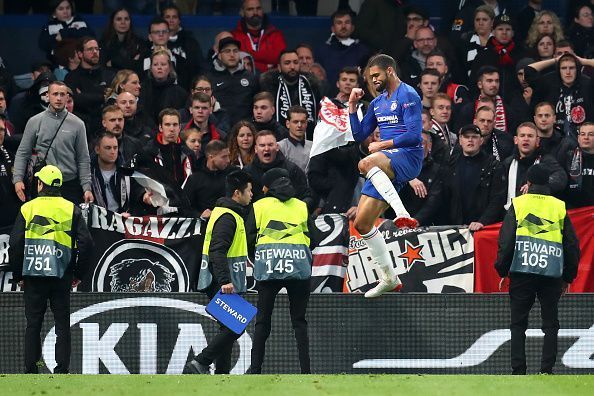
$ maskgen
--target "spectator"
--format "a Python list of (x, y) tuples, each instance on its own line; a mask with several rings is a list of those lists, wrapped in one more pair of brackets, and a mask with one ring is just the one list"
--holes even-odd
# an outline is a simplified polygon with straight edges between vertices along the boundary
[(310, 153), (312, 145), (312, 141), (306, 139), (307, 116), (308, 116), (306, 109), (300, 106), (293, 106), (287, 111), (288, 117), (286, 123), (289, 133), (288, 137), (278, 142), (279, 148), (286, 158), (294, 163), (298, 166), (306, 173), (309, 161)]
[(556, 47), (556, 43), (552, 34), (548, 33), (544, 33), (538, 37), (535, 45), (534, 52), (533, 50), (536, 60), (541, 60), (552, 59), (555, 53)]
[(153, 120), (157, 119), (162, 109), (167, 108), (181, 108), (185, 103), (187, 92), (176, 81), (177, 75), (170, 57), (169, 51), (164, 48), (159, 48), (152, 54), (150, 70), (148, 77), (141, 85), (141, 90), (140, 101), (143, 105), (143, 108), (149, 116), (153, 116)]
[(204, 73), (205, 63), (200, 45), (193, 35), (191, 31), (183, 29), (181, 25), (181, 14), (179, 8), (174, 4), (170, 3), (161, 8), (161, 17), (166, 20), (169, 28), (169, 36), (168, 47), (176, 58), (181, 58), (185, 60), (184, 65), (184, 70), (180, 70), (180, 66), (176, 66), (180, 76), (179, 84), (186, 88), (189, 86), (190, 80), (193, 76)]
[(22, 134), (26, 124), (30, 118), (46, 109), (49, 104), (48, 91), (48, 87), (51, 82), (55, 81), (53, 74), (49, 72), (45, 72), (40, 74), (35, 80), (33, 84), (27, 91), (21, 92), (14, 96), (11, 101), (10, 112), (10, 116), (17, 134)]
[(104, 66), (111, 67), (117, 70), (124, 69), (129, 69), (140, 75), (143, 70), (141, 54), (146, 53), (145, 43), (135, 34), (130, 14), (127, 8), (121, 7), (111, 13), (108, 24), (104, 31), (101, 41), (102, 55), (101, 61)]
[[(202, 155), (202, 144), (201, 142), (203, 133), (197, 128), (189, 128), (181, 131), (181, 138), (185, 144), (192, 152), (197, 160), (204, 156)], [(193, 173), (196, 168), (198, 162), (196, 161), (192, 167)]]
[[(7, 95), (8, 100), (11, 100), (16, 93), (17, 89), (14, 79), (12, 75), (7, 69), (4, 63), (4, 60), (0, 56), (0, 88), (4, 88)], [(32, 79), (35, 80), (35, 78)]]
[(131, 70), (123, 69), (117, 72), (110, 85), (105, 91), (105, 104), (114, 104), (117, 97), (121, 92), (129, 92), (137, 98), (140, 96), (141, 86), (140, 80), (137, 74)]
[(304, 43), (299, 43), (295, 49), (298, 55), (299, 61), (299, 71), (304, 72), (311, 73), (311, 66), (315, 63), (314, 54), (313, 48), (308, 44)]
[(495, 17), (495, 13), (493, 9), (490, 5), (482, 4), (474, 10), (474, 16), (473, 23), (474, 29), (461, 34), (461, 46), (458, 48), (461, 50), (460, 57), (464, 61), (466, 76), (469, 76), (472, 68), (472, 65), (478, 53), (482, 51), (486, 48), (489, 41), (492, 36), (493, 24)]
[[(191, 151), (182, 145), (180, 137), (180, 119), (179, 114), (175, 109), (169, 108), (164, 108), (159, 114), (158, 120), (159, 131), (155, 139), (150, 141), (143, 149), (140, 166), (147, 162), (153, 162), (165, 169), (177, 186), (182, 187), (192, 172), (192, 165), (195, 160)], [(149, 204), (147, 195), (143, 199), (146, 204)]]
[(481, 151), (482, 138), (480, 128), (471, 124), (460, 128), (459, 139), (461, 149), (454, 152), (447, 168), (440, 177), (443, 184), (440, 199), (435, 199), (429, 195), (427, 205), (423, 209), (425, 218), (430, 218), (438, 214), (440, 209), (444, 207), (446, 220), (445, 224), (467, 224), (470, 231), (480, 230), (485, 226), (500, 221), (503, 216), (503, 210), (505, 187), (502, 182), (502, 168), (500, 163), (491, 155)]
[(230, 166), (230, 157), (229, 150), (224, 142), (219, 140), (208, 142), (204, 151), (205, 156), (198, 160), (198, 169), (188, 179), (183, 188), (185, 193), (189, 199), (191, 205), (203, 219), (209, 219), (212, 211), (218, 199), (225, 196), (225, 178), (229, 173), (237, 168)]
[(384, 53), (393, 57), (394, 59), (399, 60), (403, 58), (409, 51), (409, 50), (413, 45), (417, 30), (422, 27), (429, 27), (429, 15), (422, 9), (413, 5), (408, 5), (403, 8), (403, 13), (406, 20), (406, 32), (404, 37), (395, 39), (390, 42)]
[(511, 18), (507, 15), (499, 15), (495, 20), (493, 34), (484, 50), (479, 52), (473, 62), (470, 77), (470, 81), (476, 81), (476, 77), (480, 68), (487, 65), (497, 67), (500, 80), (500, 87), (499, 92), (505, 98), (511, 95), (513, 91), (519, 89), (517, 83), (515, 66), (521, 55), (521, 46), (515, 43), (513, 39), (513, 27)]
[(240, 120), (245, 119), (250, 119), (252, 106), (251, 101), (252, 97), (258, 92), (258, 82), (254, 75), (243, 69), (240, 63), (239, 53), (241, 43), (233, 38), (227, 37), (220, 40), (217, 59), (221, 67), (215, 66), (208, 76), (213, 86), (213, 93), (219, 101), (222, 107), (228, 111), (230, 123), (233, 125)]
[(419, 176), (405, 184), (399, 193), (403, 204), (412, 217), (416, 219), (421, 226), (425, 226), (444, 223), (438, 220), (439, 214), (434, 214), (431, 216), (427, 216), (427, 208), (431, 208), (435, 206), (434, 200), (438, 200), (441, 196), (442, 182), (439, 177), (442, 171), (444, 166), (433, 160), (431, 155), (432, 143), (431, 134), (424, 129), (422, 133), (423, 140), (424, 156), (423, 165)]
[(103, 109), (102, 116), (102, 121), (103, 131), (96, 135), (99, 137), (105, 132), (112, 134), (118, 140), (117, 144), (118, 152), (117, 159), (120, 161), (116, 164), (120, 166), (129, 164), (133, 157), (141, 148), (141, 144), (139, 140), (124, 133), (125, 123), (124, 112), (116, 105), (108, 105)]
[(299, 105), (307, 109), (308, 115), (308, 121), (307, 138), (311, 139), (317, 118), (319, 100), (321, 100), (319, 80), (311, 74), (299, 72), (299, 61), (297, 53), (291, 50), (281, 52), (278, 71), (272, 71), (262, 74), (260, 81), (262, 90), (269, 92), (276, 98), (275, 108), (276, 110), (276, 120), (282, 125), (286, 123), (288, 108), (294, 105)]
[(449, 155), (457, 140), (456, 135), (450, 131), (449, 124), (452, 112), (452, 103), (450, 98), (447, 94), (439, 93), (434, 96), (431, 102), (430, 115), (431, 113), (432, 121), (431, 132), (433, 137), (432, 142), (432, 147), (434, 159), (441, 163), (445, 163), (448, 161)]
[[(593, 86), (589, 78), (581, 74), (582, 66), (594, 66), (594, 60), (580, 58), (568, 53), (563, 55), (557, 59), (544, 60), (531, 64), (524, 69), (526, 79), (533, 90), (531, 105), (545, 101), (555, 104), (556, 114), (556, 123), (562, 129), (565, 136), (571, 136), (577, 141), (577, 127), (585, 121), (591, 121), (594, 117), (594, 95)], [(542, 70), (551, 66), (556, 66), (556, 71), (541, 75)]]
[(192, 94), (192, 99), (190, 111), (192, 118), (185, 126), (184, 129), (195, 128), (202, 132), (201, 145), (204, 149), (211, 140), (225, 140), (227, 135), (215, 127), (214, 117), (211, 118), (211, 99), (207, 94), (200, 92)]
[(254, 193), (254, 202), (263, 197), (262, 188), (262, 176), (268, 170), (274, 168), (283, 168), (288, 171), (292, 183), (296, 191), (296, 197), (307, 203), (310, 213), (315, 209), (315, 204), (312, 192), (307, 185), (307, 179), (305, 173), (295, 164), (287, 159), (280, 151), (276, 140), (272, 131), (261, 131), (256, 134), (255, 141), (255, 156), (251, 164), (244, 167), (244, 170), (253, 177)]
[(13, 174), (14, 154), (6, 148), (4, 144), (7, 131), (6, 124), (6, 120), (3, 115), (0, 115), (0, 210), (3, 214), (0, 218), (0, 227), (12, 226), (19, 211), (21, 203), (17, 196), (12, 182)]
[(388, 49), (393, 41), (403, 37), (406, 32), (406, 22), (400, 1), (387, 1), (365, 0), (361, 6), (355, 24), (357, 27), (356, 32), (356, 36), (368, 45), (373, 50)]
[(55, 49), (54, 54), (55, 61), (57, 65), (53, 72), (56, 79), (60, 81), (63, 81), (68, 73), (79, 67), (81, 61), (77, 54), (77, 40), (73, 39), (64, 39), (58, 43)]
[(151, 117), (143, 111), (139, 111), (137, 99), (134, 95), (128, 92), (121, 92), (116, 98), (116, 105), (123, 111), (125, 123), (124, 126), (124, 134), (135, 138), (143, 142), (150, 140), (155, 137), (155, 132), (153, 130), (155, 124)]
[(505, 186), (507, 186), (506, 192), (507, 198), (505, 208), (508, 209), (511, 203), (513, 198), (527, 193), (528, 189), (527, 178), (527, 171), (534, 163), (539, 163), (548, 168), (550, 174), (548, 186), (549, 186), (552, 194), (559, 194), (565, 189), (567, 182), (567, 175), (554, 157), (548, 154), (543, 155), (538, 151), (539, 139), (536, 126), (530, 122), (526, 122), (519, 125), (514, 140), (516, 147), (514, 154), (503, 161), (504, 172), (503, 177)]
[(91, 190), (90, 161), (84, 124), (78, 117), (73, 114), (68, 113), (65, 109), (67, 94), (67, 87), (63, 82), (53, 81), (48, 88), (49, 106), (46, 110), (32, 117), (27, 123), (22, 139), (15, 157), (13, 176), (13, 181), (16, 193), (21, 201), (25, 203), (26, 197), (25, 182), (29, 182), (26, 178), (26, 169), (32, 153), (36, 153), (37, 162), (44, 161), (49, 165), (54, 165), (62, 170), (63, 180), (61, 187), (62, 196), (76, 204), (83, 202), (93, 202), (93, 196)]
[(315, 58), (324, 68), (326, 72), (330, 90), (327, 94), (331, 96), (335, 95), (337, 91), (335, 87), (340, 70), (346, 66), (354, 66), (365, 67), (371, 53), (368, 47), (357, 39), (351, 38), (355, 28), (353, 21), (353, 13), (349, 10), (338, 10), (332, 14), (331, 18), (332, 24), (330, 37), (324, 44), (318, 47)]
[(338, 92), (335, 98), (337, 100), (343, 104), (347, 104), (350, 94), (353, 88), (359, 88), (359, 77), (360, 79), (359, 68), (351, 66), (346, 66), (341, 69), (336, 85)]
[(478, 126), (481, 131), (483, 142), (480, 149), (487, 154), (491, 154), (500, 162), (501, 162), (512, 154), (514, 147), (513, 139), (511, 135), (495, 128), (495, 112), (494, 107), (482, 106), (477, 109), (473, 123), (474, 125)]
[(568, 152), (567, 159), (562, 165), (569, 176), (569, 182), (565, 194), (565, 200), (570, 208), (574, 208), (594, 205), (594, 123), (586, 122), (579, 127), (578, 142), (578, 147)]
[(412, 48), (403, 56), (399, 66), (400, 66), (400, 74), (404, 82), (414, 87), (418, 86), (420, 73), (426, 68), (426, 59), (429, 54), (437, 48), (437, 40), (432, 29), (428, 27), (420, 27), (416, 32)]
[(468, 0), (470, 1), (460, 2), (461, 6), (453, 21), (451, 31), (451, 37), (454, 39), (459, 39), (461, 35), (469, 31), (471, 31), (474, 25), (469, 22), (473, 20), (474, 11), (480, 6), (485, 5), (491, 7), (494, 11), (495, 16), (497, 16), (509, 14), (508, 1), (486, 0)]
[(77, 53), (81, 61), (80, 66), (66, 75), (65, 82), (73, 91), (73, 97), (76, 104), (76, 115), (80, 117), (85, 123), (88, 130), (95, 130), (99, 125), (99, 121), (101, 117), (101, 108), (104, 102), (105, 87), (109, 85), (113, 79), (114, 75), (113, 71), (100, 65), (100, 49), (97, 40), (91, 37), (84, 37), (78, 42)]
[(251, 163), (255, 155), (254, 146), (255, 145), (254, 141), (257, 131), (253, 124), (247, 121), (243, 120), (234, 125), (228, 137), (228, 145), (230, 152), (230, 158), (231, 164), (237, 166), (242, 169)]
[(286, 49), (286, 44), (282, 32), (270, 23), (267, 16), (263, 12), (260, 0), (243, 0), (240, 12), (241, 17), (236, 27), (232, 32), (233, 37), (239, 41), (238, 47), (250, 53), (254, 59), (256, 68), (259, 72), (264, 72), (276, 66), (278, 62), (280, 54)]
[(421, 101), (424, 109), (430, 109), (432, 100), (438, 92), (440, 79), (440, 73), (435, 69), (426, 68), (426, 69), (422, 71), (420, 77), (419, 88), (421, 92)]
[(537, 39), (540, 35), (545, 33), (552, 34), (555, 39), (554, 41), (557, 42), (564, 39), (563, 29), (560, 21), (556, 14), (552, 11), (547, 10), (543, 10), (536, 15), (528, 31), (526, 41), (526, 47), (531, 48), (535, 46)]
[(262, 130), (270, 130), (274, 132), (276, 138), (279, 142), (289, 136), (289, 131), (274, 118), (275, 114), (274, 99), (271, 93), (267, 92), (260, 92), (254, 96), (252, 109), (253, 117), (253, 124), (258, 132)]
[(190, 120), (191, 116), (189, 109), (191, 105), (191, 96), (195, 93), (204, 93), (210, 97), (211, 101), (211, 115), (215, 120), (215, 125), (225, 134), (229, 131), (230, 127), (229, 114), (221, 105), (213, 94), (212, 83), (206, 75), (199, 75), (194, 77), (191, 84), (191, 89), (187, 104), (184, 108), (179, 110), (182, 118), (182, 123), (185, 124)]
[(130, 203), (131, 191), (131, 181), (130, 176), (124, 175), (119, 169), (117, 164), (122, 162), (119, 158), (118, 138), (113, 134), (109, 132), (104, 132), (96, 138), (94, 149), (95, 155), (91, 162), (91, 177), (93, 190), (93, 194), (96, 199), (96, 204), (109, 210), (117, 213), (128, 212)]
[(572, 25), (569, 27), (568, 36), (571, 42), (574, 43), (576, 55), (586, 58), (590, 58), (594, 57), (594, 30), (593, 25), (594, 21), (593, 14), (593, 5), (584, 4), (576, 8)]
[(526, 6), (520, 10), (518, 14), (516, 19), (517, 23), (516, 32), (516, 41), (520, 43), (525, 42), (528, 32), (533, 21), (538, 14), (542, 8), (542, 0), (528, 0)]
[(57, 43), (65, 39), (79, 39), (86, 36), (94, 36), (93, 30), (88, 27), (87, 23), (75, 14), (74, 2), (70, 0), (50, 0), (50, 6), (51, 12), (50, 19), (42, 29), (39, 36), (39, 48), (45, 52), (48, 60), (54, 60), (54, 53)]
[(428, 56), (426, 62), (426, 68), (434, 69), (438, 71), (440, 76), (439, 92), (446, 93), (452, 100), (454, 108), (454, 114), (457, 114), (457, 109), (470, 101), (470, 94), (468, 88), (464, 85), (458, 84), (453, 81), (451, 73), (449, 72), (449, 68), (446, 57), (441, 51), (433, 51)]
[(559, 127), (555, 125), (556, 121), (555, 111), (552, 104), (548, 102), (540, 102), (535, 106), (534, 113), (534, 123), (537, 128), (537, 134), (539, 138), (539, 149), (542, 154), (550, 154), (559, 161), (561, 165), (565, 165), (561, 161), (560, 153), (562, 155), (569, 150), (573, 149), (578, 143), (571, 137), (565, 137)]
[(221, 31), (214, 38), (212, 47), (208, 50), (207, 58), (209, 61), (213, 61), (214, 64), (218, 63), (219, 45), (220, 41), (225, 38), (233, 38), (233, 36), (231, 32), (227, 31)]
[[(3, 120), (5, 129), (5, 138), (8, 137), (10, 141), (12, 137), (16, 135), (16, 131), (12, 123), (8, 120), (8, 116), (7, 105), (8, 105), (7, 100), (6, 90), (2, 87), (0, 87), (0, 117)], [(6, 142), (6, 139), (3, 140)]]

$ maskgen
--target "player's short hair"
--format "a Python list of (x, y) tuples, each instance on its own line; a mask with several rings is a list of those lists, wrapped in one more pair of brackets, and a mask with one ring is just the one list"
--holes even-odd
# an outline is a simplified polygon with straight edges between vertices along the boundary
[(439, 92), (441, 93), (437, 93), (433, 98), (432, 97), (430, 103), (430, 107), (433, 108), (434, 104), (437, 100), (446, 100), (451, 103), (452, 103), (452, 98), (451, 100), (450, 96), (445, 93)]
[(204, 152), (206, 156), (211, 155), (216, 155), (219, 153), (223, 150), (227, 148), (227, 144), (223, 141), (219, 140), (211, 140), (205, 147)]
[(178, 120), (179, 123), (181, 119), (179, 112), (175, 109), (171, 108), (166, 108), (162, 110), (161, 110), (158, 116), (158, 121), (159, 125), (162, 125), (163, 120), (164, 116), (176, 116)]
[(246, 172), (242, 170), (236, 170), (231, 172), (226, 176), (225, 183), (226, 197), (232, 197), (234, 192), (237, 190), (241, 192), (245, 191), (248, 185), (248, 183), (252, 183), (252, 177)]
[(388, 67), (392, 67), (396, 72), (397, 68), (396, 62), (391, 56), (384, 54), (379, 54), (370, 58), (367, 65), (370, 68), (375, 66), (385, 71), (386, 71)]
[(269, 101), (273, 106), (274, 104), (274, 98), (272, 94), (270, 92), (266, 91), (264, 91), (257, 93), (253, 98), (253, 103), (255, 103), (258, 101), (264, 100)]
[(287, 114), (287, 120), (291, 120), (293, 114), (303, 114), (306, 116), (306, 120), (309, 115), (306, 109), (303, 107), (299, 105), (293, 105), (288, 109)]

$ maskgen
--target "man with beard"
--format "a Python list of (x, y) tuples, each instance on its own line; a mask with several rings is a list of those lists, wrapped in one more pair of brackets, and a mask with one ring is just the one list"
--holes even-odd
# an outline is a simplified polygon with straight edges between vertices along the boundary
[(254, 96), (252, 109), (253, 117), (253, 123), (257, 131), (270, 130), (274, 132), (277, 142), (289, 136), (288, 130), (277, 121), (274, 117), (275, 113), (274, 100), (273, 96), (268, 92), (260, 92)]
[(128, 163), (141, 148), (139, 141), (131, 136), (127, 136), (124, 132), (125, 119), (123, 111), (117, 105), (112, 105), (104, 107), (102, 114), (102, 124), (104, 132), (110, 133), (117, 138), (118, 142), (117, 146), (118, 150), (118, 165), (123, 165)]
[(104, 102), (104, 95), (105, 87), (109, 86), (114, 76), (113, 70), (104, 67), (100, 65), (100, 48), (96, 39), (89, 37), (84, 37), (79, 41), (77, 49), (77, 54), (81, 61), (79, 67), (69, 73), (65, 79), (65, 83), (72, 89), (76, 108), (75, 114), (81, 118), (85, 123), (88, 131), (96, 130), (99, 126), (99, 121), (101, 117), (101, 108)]
[(528, 192), (527, 173), (528, 169), (535, 163), (539, 163), (545, 166), (550, 173), (548, 186), (552, 194), (559, 194), (565, 189), (567, 182), (567, 174), (554, 157), (548, 154), (541, 154), (539, 150), (539, 139), (536, 126), (530, 122), (524, 122), (518, 126), (517, 132), (514, 141), (516, 148), (513, 155), (503, 161), (504, 171), (504, 180), (507, 187), (507, 199), (505, 207), (506, 210), (511, 206), (512, 199)]
[(369, 75), (379, 95), (372, 102), (362, 121), (357, 117), (358, 103), (364, 94), (363, 89), (355, 88), (351, 91), (349, 102), (350, 123), (355, 141), (362, 142), (379, 126), (381, 142), (372, 142), (369, 146), (370, 155), (360, 161), (358, 167), (367, 180), (363, 188), (354, 225), (366, 242), (373, 258), (379, 266), (381, 274), (379, 284), (365, 294), (366, 298), (377, 297), (400, 286), (401, 282), (397, 276), (383, 236), (375, 226), (375, 221), (390, 206), (396, 214), (395, 225), (400, 228), (418, 226), (417, 220), (412, 219), (401, 201), (397, 191), (401, 189), (404, 184), (418, 176), (422, 168), (423, 154), (421, 131), (422, 127), (421, 111), (422, 107), (420, 97), (412, 87), (402, 82), (396, 74), (396, 61), (383, 53), (371, 58), (368, 63)]
[(214, 65), (208, 76), (212, 84), (213, 94), (221, 104), (221, 106), (229, 112), (230, 124), (233, 125), (241, 119), (251, 119), (251, 101), (254, 95), (259, 91), (257, 79), (253, 74), (244, 69), (240, 62), (240, 56), (241, 43), (236, 39), (229, 37), (225, 37), (219, 41), (217, 57), (222, 68), (220, 69)]
[(276, 120), (282, 125), (286, 124), (288, 109), (294, 105), (299, 105), (307, 109), (308, 115), (308, 119), (307, 138), (311, 140), (315, 126), (321, 98), (319, 80), (312, 74), (300, 72), (299, 59), (297, 52), (293, 50), (287, 50), (282, 52), (279, 58), (278, 71), (270, 71), (261, 75), (260, 82), (262, 91), (270, 92), (276, 99), (275, 107), (276, 111)]
[(150, 140), (156, 135), (153, 130), (154, 124), (152, 118), (145, 113), (139, 110), (138, 105), (138, 99), (132, 94), (128, 92), (121, 92), (116, 98), (116, 106), (123, 111), (124, 119), (124, 127), (123, 131), (124, 135), (131, 137), (143, 142)]
[(232, 32), (233, 37), (240, 42), (239, 47), (248, 52), (253, 57), (257, 70), (262, 73), (276, 66), (278, 62), (279, 56), (286, 48), (286, 44), (282, 32), (270, 23), (267, 16), (263, 12), (262, 6), (260, 0), (243, 0), (242, 6), (240, 10), (241, 19), (238, 22), (237, 26)]

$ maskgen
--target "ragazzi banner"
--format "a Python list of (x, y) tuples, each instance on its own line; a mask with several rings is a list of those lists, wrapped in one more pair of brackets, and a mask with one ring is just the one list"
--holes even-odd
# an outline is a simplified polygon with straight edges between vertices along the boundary
[(95, 205), (91, 205), (82, 212), (87, 218), (87, 223), (95, 244), (91, 267), (78, 289), (82, 291), (113, 292), (187, 292), (193, 290), (196, 283), (200, 264), (203, 238), (201, 234), (202, 222), (199, 218), (165, 217), (157, 216), (135, 217), (126, 217)]
[[(447, 227), (425, 227), (403, 230), (396, 228), (391, 220), (380, 220), (375, 223), (384, 237), (397, 273), (403, 284), (402, 292), (423, 292), (434, 293), (473, 292), (474, 278), (474, 245), (473, 236), (467, 228)], [(364, 292), (375, 286), (379, 278), (379, 267), (372, 259), (366, 243), (350, 222), (349, 260), (344, 287), (344, 292)]]

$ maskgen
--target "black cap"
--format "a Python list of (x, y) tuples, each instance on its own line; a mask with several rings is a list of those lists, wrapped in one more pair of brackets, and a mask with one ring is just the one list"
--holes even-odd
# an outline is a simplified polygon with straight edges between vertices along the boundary
[(549, 177), (550, 173), (548, 168), (541, 164), (534, 164), (528, 169), (527, 174), (527, 180), (531, 183), (535, 185), (547, 185), (549, 181)]
[(269, 187), (277, 180), (283, 177), (289, 179), (289, 174), (287, 170), (283, 168), (273, 168), (264, 173), (264, 174), (262, 178), (262, 185), (268, 187)]
[(493, 25), (493, 29), (494, 29), (500, 25), (505, 24), (507, 24), (513, 27), (513, 23), (511, 18), (509, 15), (505, 14), (499, 14), (495, 19)]
[(471, 133), (480, 135), (482, 134), (480, 128), (477, 126), (473, 124), (468, 124), (462, 127), (461, 127), (458, 133), (458, 135)]
[(219, 41), (218, 47), (218, 51), (221, 52), (226, 46), (231, 44), (236, 45), (240, 50), (241, 46), (241, 42), (232, 37), (225, 37)]

